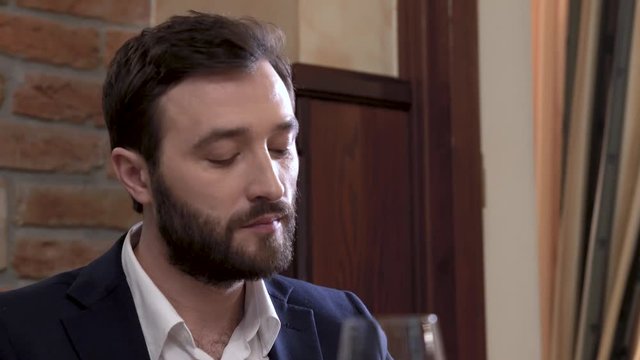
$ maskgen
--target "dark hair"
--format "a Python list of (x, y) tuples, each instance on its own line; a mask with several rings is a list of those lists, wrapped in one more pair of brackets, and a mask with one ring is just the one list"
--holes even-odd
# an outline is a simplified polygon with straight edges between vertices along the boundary
[[(103, 110), (110, 137), (111, 148), (122, 147), (141, 153), (152, 172), (157, 166), (162, 134), (157, 109), (158, 99), (172, 87), (189, 77), (205, 73), (226, 73), (251, 69), (259, 60), (268, 60), (282, 80), (293, 99), (293, 90), (290, 65), (282, 53), (284, 46), (284, 34), (275, 26), (250, 18), (234, 18), (191, 11), (189, 16), (175, 16), (157, 26), (145, 29), (138, 35), (127, 41), (116, 53), (109, 67), (103, 89)], [(134, 200), (134, 210), (142, 213), (142, 205)]]

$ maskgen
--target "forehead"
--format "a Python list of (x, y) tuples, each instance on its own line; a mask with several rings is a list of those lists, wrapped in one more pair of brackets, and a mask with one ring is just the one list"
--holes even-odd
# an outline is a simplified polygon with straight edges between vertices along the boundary
[(158, 106), (164, 137), (177, 135), (187, 141), (215, 128), (224, 128), (243, 127), (257, 131), (270, 128), (282, 120), (293, 117), (293, 108), (291, 99), (285, 85), (270, 64), (266, 61), (262, 61), (249, 71), (238, 71), (226, 74), (207, 74), (190, 77), (172, 88), (159, 99)]

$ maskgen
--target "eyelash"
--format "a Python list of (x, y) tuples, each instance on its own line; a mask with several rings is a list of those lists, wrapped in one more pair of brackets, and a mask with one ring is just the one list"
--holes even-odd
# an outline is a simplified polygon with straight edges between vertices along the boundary
[(213, 160), (209, 159), (208, 161), (216, 166), (225, 167), (232, 165), (236, 158), (238, 157), (239, 153), (238, 153), (227, 159), (219, 160)]
[[(236, 159), (240, 154), (238, 153), (227, 159), (219, 160), (213, 160), (209, 159), (208, 161), (213, 164), (220, 167), (227, 167), (233, 164)], [(287, 149), (279, 150), (272, 149), (268, 151), (274, 154), (277, 159), (279, 159), (287, 157), (290, 155), (290, 150), (288, 147)]]
[(283, 158), (289, 155), (290, 154), (290, 150), (289, 148), (285, 148), (287, 149), (279, 150), (271, 149), (270, 152), (276, 155), (281, 158)]

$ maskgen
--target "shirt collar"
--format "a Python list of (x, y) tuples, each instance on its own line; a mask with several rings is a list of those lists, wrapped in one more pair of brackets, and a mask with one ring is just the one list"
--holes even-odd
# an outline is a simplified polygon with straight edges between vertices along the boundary
[(122, 252), (122, 259), (123, 269), (133, 297), (136, 309), (151, 360), (158, 360), (170, 330), (177, 324), (184, 323), (182, 319), (167, 299), (161, 292), (149, 277), (139, 263), (133, 251), (133, 245), (138, 243), (142, 223), (138, 223), (131, 228), (125, 239)]
[(245, 331), (245, 335), (248, 340), (257, 334), (260, 340), (262, 356), (266, 357), (273, 346), (280, 330), (281, 324), (274, 307), (263, 280), (256, 281), (245, 281), (245, 313), (243, 321), (247, 320), (247, 327)]
[[(183, 320), (167, 299), (148, 276), (138, 261), (132, 249), (139, 239), (142, 221), (132, 227), (126, 235), (121, 256), (123, 268), (130, 288), (147, 346), (151, 360), (158, 360), (170, 331), (177, 325), (183, 326), (191, 335)], [(247, 342), (257, 335), (260, 341), (262, 356), (267, 357), (276, 340), (281, 324), (263, 280), (245, 281), (245, 314), (238, 327)], [(194, 339), (189, 335), (191, 344), (195, 347)]]

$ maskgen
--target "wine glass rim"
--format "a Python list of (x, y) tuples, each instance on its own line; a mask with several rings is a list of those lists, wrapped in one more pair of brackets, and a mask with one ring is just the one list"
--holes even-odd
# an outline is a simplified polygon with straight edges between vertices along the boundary
[(393, 322), (398, 321), (402, 322), (407, 321), (418, 321), (422, 323), (433, 324), (438, 323), (438, 318), (436, 314), (430, 313), (417, 313), (413, 314), (388, 314), (375, 317), (380, 322)]

